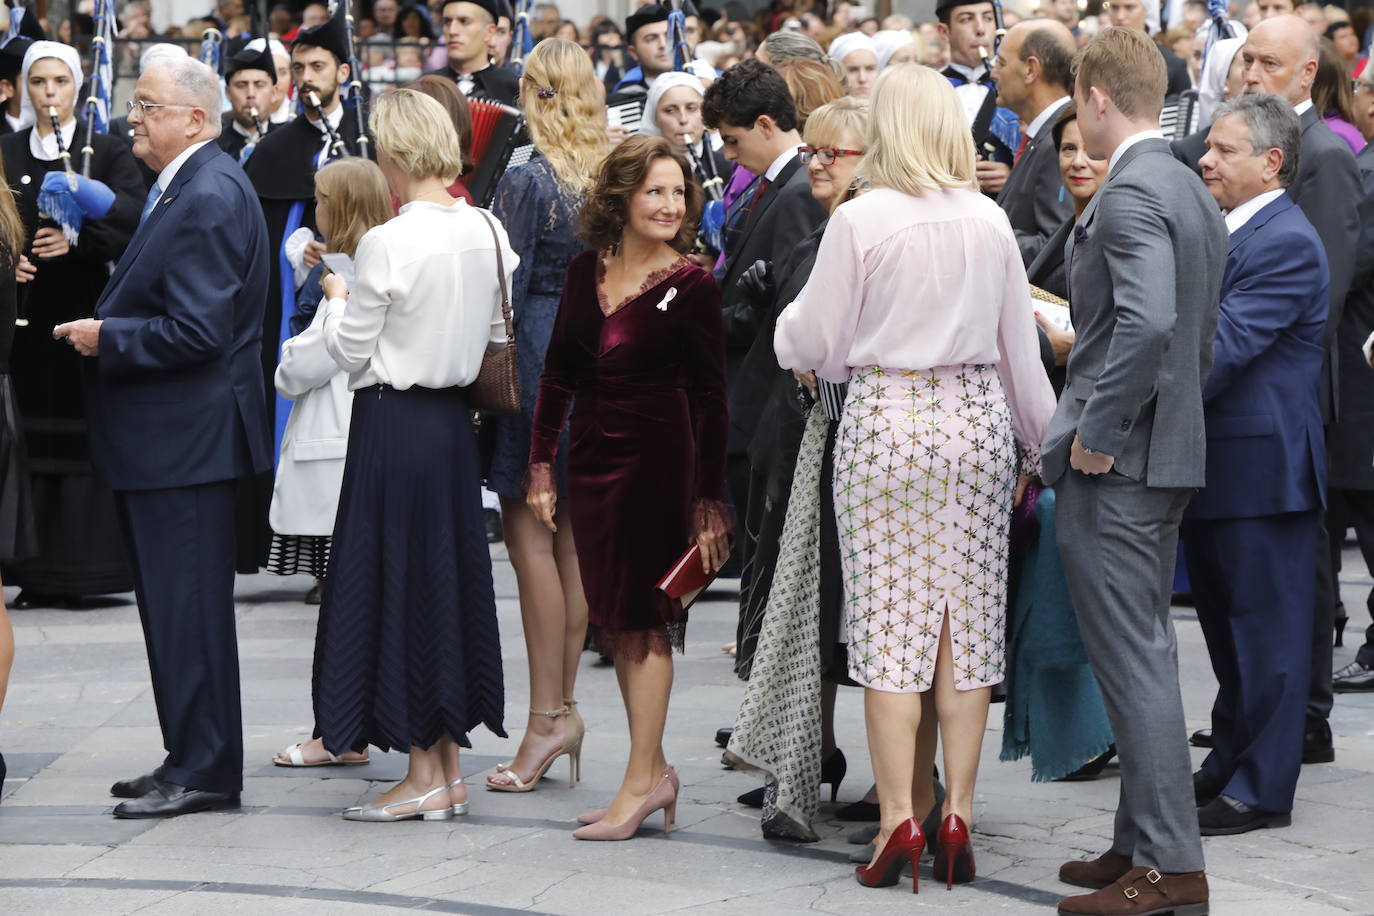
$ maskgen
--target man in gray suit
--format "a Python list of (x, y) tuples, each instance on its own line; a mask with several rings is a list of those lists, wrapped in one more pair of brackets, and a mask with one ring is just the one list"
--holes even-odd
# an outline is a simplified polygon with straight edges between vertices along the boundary
[(1073, 204), (1061, 181), (1057, 152), (1051, 133), (1058, 114), (1069, 104), (1068, 87), (1076, 45), (1071, 32), (1061, 24), (1047, 19), (1024, 21), (1011, 28), (999, 46), (992, 71), (998, 90), (997, 104), (1014, 112), (1027, 125), (1009, 177), (997, 197), (1014, 231), (1025, 265), (1031, 264), (1048, 239), (1073, 213)]
[[(1241, 52), (1246, 93), (1271, 93), (1286, 99), (1300, 116), (1301, 136), (1297, 178), (1288, 191), (1318, 233), (1324, 247), (1330, 271), (1330, 306), (1323, 339), (1328, 353), (1322, 390), (1324, 421), (1329, 427), (1341, 413), (1339, 398), (1340, 357), (1337, 352), (1336, 339), (1354, 272), (1356, 249), (1360, 231), (1358, 207), (1363, 195), (1359, 172), (1348, 144), (1327, 127), (1311, 102), (1311, 87), (1316, 73), (1319, 50), (1318, 38), (1303, 18), (1288, 14), (1265, 20), (1249, 34)], [(1303, 753), (1303, 763), (1323, 763), (1335, 760), (1328, 720), (1332, 704), (1332, 654), (1337, 588), (1328, 528), (1323, 525), (1318, 550), (1317, 589), (1308, 708)]]
[(1168, 610), (1179, 525), (1192, 491), (1206, 482), (1202, 390), (1211, 362), (1228, 235), (1220, 211), (1200, 181), (1175, 159), (1157, 126), (1167, 81), (1163, 63), (1149, 38), (1134, 29), (1108, 28), (1080, 53), (1075, 63), (1077, 119), (1088, 155), (1109, 161), (1108, 178), (1075, 227), (1065, 252), (1077, 341), (1069, 359), (1066, 390), (1042, 446), (1044, 481), (1057, 489), (1058, 544), (1085, 648), (1104, 696), (1121, 761), (1121, 792), (1111, 849), (1094, 861), (1065, 863), (1060, 880), (1099, 891), (1061, 901), (1060, 914), (1206, 913), (1208, 896), (1178, 679), (1177, 645)]

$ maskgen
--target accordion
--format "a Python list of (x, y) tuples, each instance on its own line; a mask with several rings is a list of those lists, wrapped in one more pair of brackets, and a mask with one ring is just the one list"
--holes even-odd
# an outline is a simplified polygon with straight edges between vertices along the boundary
[(470, 156), (475, 166), (464, 182), (476, 206), (488, 207), (493, 200), (498, 183), (505, 171), (530, 160), (534, 149), (528, 138), (523, 116), (518, 109), (487, 99), (469, 99), (469, 105), (473, 127), (473, 140)]

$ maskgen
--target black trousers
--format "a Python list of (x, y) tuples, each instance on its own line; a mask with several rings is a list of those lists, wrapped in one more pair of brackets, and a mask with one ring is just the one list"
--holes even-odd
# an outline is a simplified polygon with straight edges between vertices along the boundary
[(243, 739), (233, 592), (235, 569), (235, 484), (233, 480), (188, 487), (116, 492), (117, 507), (129, 547), (160, 727), (166, 752), (163, 779), (188, 788), (235, 793), (242, 789)]
[[(1374, 573), (1374, 491), (1341, 489), (1333, 489), (1328, 491), (1328, 525), (1333, 571), (1338, 575), (1341, 568), (1341, 550), (1346, 530), (1353, 526), (1359, 548), (1368, 569)], [(1366, 630), (1364, 643), (1359, 647), (1356, 658), (1365, 667), (1374, 667), (1374, 622)], [(1374, 588), (1366, 597), (1366, 605), (1372, 621), (1374, 620)], [(1341, 605), (1338, 594), (1335, 604), (1340, 617)]]

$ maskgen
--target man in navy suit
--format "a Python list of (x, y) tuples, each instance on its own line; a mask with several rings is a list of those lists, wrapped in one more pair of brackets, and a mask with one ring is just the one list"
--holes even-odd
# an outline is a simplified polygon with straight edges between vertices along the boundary
[(1219, 687), (1212, 715), (1213, 749), (1194, 778), (1202, 835), (1221, 835), (1289, 824), (1302, 755), (1316, 589), (1311, 572), (1316, 562), (1320, 511), (1324, 506), (1326, 459), (1320, 398), (1330, 273), (1320, 237), (1285, 189), (1297, 173), (1301, 123), (1289, 104), (1275, 95), (1250, 94), (1223, 105), (1211, 129), (1202, 165), (1204, 181), (1225, 212), (1230, 242), (1221, 295), (1214, 364), (1204, 390), (1207, 455), (1206, 486), (1195, 495), (1185, 517), (1184, 541), (1193, 594)]
[(166, 817), (238, 805), (242, 781), (242, 728), (233, 597), (235, 479), (271, 468), (260, 352), (268, 257), (265, 222), (256, 194), (241, 170), (214, 142), (220, 130), (218, 78), (210, 68), (189, 58), (159, 61), (139, 77), (130, 117), (135, 154), (159, 174), (144, 208), (142, 222), (96, 305), (95, 317), (58, 325), (53, 333), (93, 360), (87, 376), (93, 462), (114, 492), (129, 546), (166, 758), (153, 773), (114, 784), (111, 794), (130, 799), (114, 808), (120, 818)]

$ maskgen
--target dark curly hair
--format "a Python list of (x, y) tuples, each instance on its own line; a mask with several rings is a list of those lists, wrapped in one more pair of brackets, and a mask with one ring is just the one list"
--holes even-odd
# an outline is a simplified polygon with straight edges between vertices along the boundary
[(580, 237), (590, 246), (598, 249), (613, 248), (619, 245), (627, 222), (629, 201), (644, 183), (649, 170), (656, 161), (667, 159), (676, 163), (681, 169), (685, 179), (686, 210), (680, 229), (669, 245), (680, 252), (689, 251), (694, 243), (703, 205), (703, 193), (688, 163), (674, 151), (668, 141), (660, 137), (637, 135), (628, 138), (609, 153), (599, 169), (594, 185), (586, 197), (581, 213)]
[(706, 126), (716, 130), (723, 124), (742, 129), (752, 129), (760, 116), (768, 115), (780, 131), (789, 131), (798, 128), (797, 112), (786, 81), (777, 70), (755, 59), (740, 61), (709, 86), (703, 99), (702, 113)]

